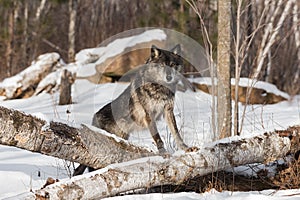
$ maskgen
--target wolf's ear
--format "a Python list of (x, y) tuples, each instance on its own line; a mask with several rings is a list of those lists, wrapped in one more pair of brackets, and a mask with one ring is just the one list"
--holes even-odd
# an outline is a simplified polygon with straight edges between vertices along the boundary
[(177, 55), (181, 55), (181, 48), (180, 44), (178, 44), (170, 50), (171, 52)]
[(160, 56), (161, 52), (161, 50), (157, 47), (154, 45), (152, 45), (151, 48), (151, 58), (158, 58)]

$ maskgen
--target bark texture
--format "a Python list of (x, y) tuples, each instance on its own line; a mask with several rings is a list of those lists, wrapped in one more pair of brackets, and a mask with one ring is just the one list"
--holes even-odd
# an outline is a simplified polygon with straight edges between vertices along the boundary
[(0, 107), (0, 144), (15, 146), (32, 151), (73, 161), (96, 168), (104, 168), (89, 174), (83, 175), (55, 183), (37, 191), (23, 195), (22, 199), (96, 199), (116, 195), (120, 193), (136, 189), (156, 186), (168, 184), (179, 184), (191, 178), (204, 175), (236, 166), (252, 163), (265, 163), (283, 157), (294, 148), (298, 149), (298, 145), (291, 146), (291, 141), (295, 140), (300, 141), (294, 136), (299, 136), (300, 128), (292, 129), (291, 133), (284, 132), (272, 133), (266, 133), (256, 137), (231, 141), (229, 139), (217, 142), (200, 150), (194, 149), (194, 152), (186, 152), (182, 154), (173, 155), (168, 158), (157, 156), (143, 148), (131, 145), (126, 141), (115, 137), (105, 132), (96, 132), (83, 125), (79, 128), (71, 127), (65, 124), (54, 122), (48, 123), (45, 121), (20, 112), (2, 107)]
[(68, 40), (69, 44), (68, 53), (68, 61), (70, 62), (74, 62), (75, 60), (75, 40), (76, 26), (77, 10), (78, 4), (78, 0), (69, 0), (69, 25)]
[(230, 56), (231, 50), (230, 46), (231, 40), (231, 32), (230, 28), (231, 16), (231, 0), (219, 0), (218, 3), (218, 32), (217, 67), (217, 78), (218, 76), (217, 89), (218, 93), (217, 100), (218, 126), (219, 138), (231, 137), (231, 97), (230, 74)]
[(266, 133), (266, 134), (247, 139), (243, 139), (236, 141), (222, 143), (218, 143), (210, 147), (207, 147), (199, 151), (187, 153), (169, 158), (164, 158), (159, 156), (140, 159), (132, 162), (115, 164), (90, 174), (90, 176), (82, 175), (66, 181), (59, 182), (37, 191), (35, 193), (37, 199), (91, 199), (102, 198), (115, 195), (124, 192), (140, 188), (146, 188), (154, 186), (169, 184), (179, 184), (193, 177), (205, 175), (213, 172), (230, 168), (234, 166), (243, 165), (251, 163), (260, 163), (272, 161), (284, 156), (290, 150), (290, 141), (287, 137), (283, 138), (273, 133)]
[(12, 110), (2, 107), (0, 107), (0, 144), (18, 147), (24, 149), (34, 152), (38, 152), (47, 155), (76, 162), (95, 168), (102, 168), (112, 163), (124, 162), (142, 157), (156, 155), (144, 148), (134, 146), (122, 139), (116, 137), (103, 131), (103, 134), (94, 131), (83, 125), (79, 128), (75, 128), (62, 123), (54, 122), (47, 124), (46, 121), (25, 114), (18, 111)]
[(65, 69), (62, 73), (61, 80), (60, 88), (60, 92), (59, 105), (65, 105), (70, 104), (72, 103), (71, 88), (72, 85), (75, 81), (75, 76), (69, 71)]

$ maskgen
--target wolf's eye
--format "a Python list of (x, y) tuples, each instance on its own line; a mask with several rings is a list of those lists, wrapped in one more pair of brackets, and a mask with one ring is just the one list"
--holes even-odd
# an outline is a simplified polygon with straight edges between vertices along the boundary
[(177, 66), (176, 63), (172, 62), (171, 61), (170, 66), (171, 68), (175, 68), (176, 70)]
[(175, 68), (176, 71), (181, 71), (182, 67), (181, 65), (176, 65)]

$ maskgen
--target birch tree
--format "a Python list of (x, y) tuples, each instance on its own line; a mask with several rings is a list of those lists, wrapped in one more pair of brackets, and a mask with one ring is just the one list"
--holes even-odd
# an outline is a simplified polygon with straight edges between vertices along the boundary
[[(258, 50), (256, 70), (254, 72), (252, 76), (252, 78), (257, 79), (262, 69), (264, 62), (265, 58), (266, 58), (271, 47), (274, 43), (281, 27), (283, 23), (290, 11), (290, 8), (293, 2), (294, 1), (287, 1), (279, 0), (277, 1), (266, 1), (266, 6), (270, 6), (274, 8), (274, 11), (268, 13), (270, 20), (267, 24), (264, 30), (264, 33), (259, 50)], [(279, 14), (280, 12), (280, 17), (278, 21), (276, 23), (275, 19)], [(282, 12), (281, 13), (281, 9), (284, 4), (284, 8)]]
[[(293, 0), (284, 1), (284, 0), (273, 1), (269, 0), (263, 0), (264, 7), (261, 11), (261, 15), (259, 19), (258, 24), (254, 32), (251, 37), (251, 43), (257, 31), (261, 31), (263, 34), (258, 46), (258, 51), (256, 57), (255, 63), (253, 63), (254, 68), (250, 78), (254, 80), (258, 80), (260, 74), (263, 68), (266, 59), (268, 55), (271, 56), (270, 54), (271, 48), (274, 44), (276, 42), (276, 38), (286, 18), (290, 12), (291, 7), (294, 2)], [(252, 89), (256, 81), (252, 81), (252, 83), (247, 91), (247, 95), (246, 100), (247, 100), (246, 105), (243, 110), (243, 115), (241, 119), (239, 132), (241, 133), (243, 129), (244, 118), (244, 114), (246, 111), (247, 106)], [(268, 67), (271, 68), (271, 63), (268, 63)], [(267, 69), (268, 72), (272, 69)], [(249, 45), (246, 49), (248, 49)]]
[(135, 146), (122, 139), (103, 131), (98, 132), (83, 125), (82, 127), (76, 128), (60, 123), (52, 122), (48, 124), (46, 121), (20, 112), (15, 110), (11, 110), (0, 106), (0, 142), (1, 144), (13, 146), (31, 151), (38, 152), (43, 154), (60, 158), (71, 161), (77, 162), (95, 168), (101, 168), (116, 162), (123, 162), (142, 157), (155, 155), (154, 153), (142, 147)]

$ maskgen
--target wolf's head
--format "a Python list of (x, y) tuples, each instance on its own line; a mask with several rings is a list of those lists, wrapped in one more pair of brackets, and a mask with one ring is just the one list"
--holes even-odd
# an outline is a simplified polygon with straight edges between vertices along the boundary
[(158, 64), (157, 67), (162, 68), (158, 71), (163, 71), (164, 73), (162, 78), (168, 83), (169, 82), (170, 83), (175, 81), (176, 83), (176, 73), (180, 72), (182, 68), (183, 62), (183, 61), (180, 55), (181, 53), (181, 48), (179, 44), (176, 45), (176, 46), (169, 51), (167, 50), (160, 49), (154, 45), (152, 45), (150, 58), (147, 60), (146, 64), (154, 63)]

